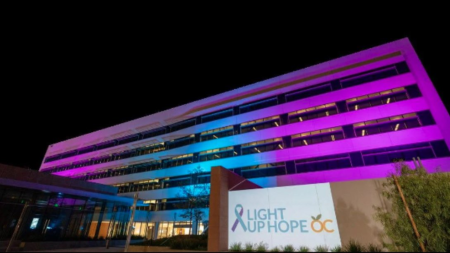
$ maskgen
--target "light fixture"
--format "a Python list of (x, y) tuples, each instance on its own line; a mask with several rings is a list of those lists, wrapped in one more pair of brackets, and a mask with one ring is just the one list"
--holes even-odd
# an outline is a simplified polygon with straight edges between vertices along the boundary
[(254, 126), (253, 129), (254, 131), (258, 131), (257, 130)]
[(308, 145), (307, 141), (305, 140), (303, 140), (304, 144), (307, 145)]
[(261, 151), (257, 148), (255, 147), (254, 149), (259, 153), (261, 153)]
[(396, 124), (395, 130), (396, 132), (399, 128), (399, 124), (400, 126), (399, 122), (398, 124)]
[(388, 98), (386, 103), (389, 104), (391, 99), (392, 98)]
[(214, 135), (212, 136), (216, 139), (218, 139), (218, 137)]
[(302, 117), (299, 117), (299, 121), (302, 122), (303, 121)]
[(274, 122), (277, 127), (279, 127), (279, 124), (276, 122)]
[(214, 156), (218, 158), (220, 158), (220, 155), (219, 157), (216, 153)]
[(362, 136), (365, 136), (365, 131), (367, 130), (362, 130)]
[(331, 135), (332, 141), (335, 141), (335, 136), (333, 135)]
[(329, 112), (327, 110), (326, 112), (326, 116), (329, 116)]
[(234, 153), (235, 155), (239, 155), (238, 154), (235, 150)]
[(284, 148), (280, 145), (282, 144), (277, 145), (281, 148), (279, 149), (283, 149)]

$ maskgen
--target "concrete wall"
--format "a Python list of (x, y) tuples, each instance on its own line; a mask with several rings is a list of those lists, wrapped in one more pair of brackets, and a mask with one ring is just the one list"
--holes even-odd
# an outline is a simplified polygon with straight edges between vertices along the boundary
[(347, 244), (352, 238), (362, 244), (367, 245), (371, 243), (381, 245), (380, 235), (383, 231), (383, 225), (374, 219), (375, 211), (374, 206), (381, 207), (388, 211), (390, 207), (389, 203), (381, 197), (382, 185), (387, 179), (378, 179), (374, 180), (369, 180), (345, 182), (331, 183), (331, 190), (342, 244)]

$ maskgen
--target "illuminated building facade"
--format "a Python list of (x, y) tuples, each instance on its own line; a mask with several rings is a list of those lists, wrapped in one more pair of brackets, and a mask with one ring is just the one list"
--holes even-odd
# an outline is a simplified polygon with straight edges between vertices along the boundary
[[(145, 226), (150, 227), (154, 237), (163, 237), (186, 232), (189, 224), (179, 216), (180, 212), (176, 204), (183, 200), (177, 198), (181, 186), (193, 183), (189, 172), (200, 166), (205, 173), (195, 178), (201, 183), (210, 183), (210, 167), (222, 166), (262, 187), (270, 187), (383, 178), (393, 169), (392, 161), (411, 161), (413, 157), (420, 157), (425, 167), (431, 170), (438, 167), (443, 171), (450, 171), (450, 116), (408, 39), (404, 39), (383, 45), (270, 79), (154, 114), (49, 146), (41, 167), (39, 171), (119, 187), (119, 195), (132, 197), (135, 192), (139, 192), (139, 198), (148, 202), (150, 207), (142, 207), (136, 218), (141, 230)], [(198, 234), (204, 229), (200, 226), (193, 229)]]

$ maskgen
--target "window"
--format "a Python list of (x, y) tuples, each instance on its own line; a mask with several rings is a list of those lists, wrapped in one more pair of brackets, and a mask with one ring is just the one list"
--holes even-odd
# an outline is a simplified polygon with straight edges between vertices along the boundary
[(153, 137), (167, 133), (166, 132), (166, 128), (157, 128), (159, 129), (154, 129), (149, 131), (143, 132), (142, 135), (143, 137), (141, 138), (145, 139)]
[(440, 140), (442, 141), (437, 141), (431, 142), (431, 144), (433, 147), (435, 153), (437, 157), (446, 157), (450, 156), (450, 152), (448, 147), (446, 143), (447, 142)]
[(61, 159), (74, 156), (76, 155), (78, 151), (77, 150), (73, 150), (66, 153), (62, 154), (61, 155)]
[(179, 166), (188, 164), (193, 163), (193, 155), (191, 154), (187, 154), (189, 155), (185, 155), (176, 157), (163, 161), (163, 168), (166, 168)]
[(405, 129), (420, 127), (421, 126), (416, 114), (412, 113), (393, 117), (375, 120), (354, 124), (355, 132), (356, 132), (356, 136), (361, 137), (374, 134), (383, 133), (402, 130)]
[(225, 118), (233, 115), (233, 109), (230, 109), (226, 110), (209, 114), (207, 115), (201, 116), (201, 122), (204, 123), (212, 121), (219, 119)]
[(243, 105), (239, 107), (240, 113), (244, 113), (273, 106), (277, 105), (278, 104), (278, 100), (277, 97), (273, 97), (275, 98), (271, 98), (256, 102), (253, 102), (249, 104)]
[(205, 141), (210, 140), (217, 139), (233, 135), (233, 126), (229, 126), (221, 128), (220, 128), (207, 131), (201, 133), (201, 141)]
[(172, 132), (173, 132), (190, 127), (195, 125), (195, 119), (190, 119), (179, 123), (173, 124), (169, 126), (171, 131)]
[(160, 152), (165, 150), (165, 148), (164, 143), (158, 143), (156, 144), (150, 145), (143, 147), (140, 148), (136, 150), (136, 156), (148, 154)]
[(84, 154), (87, 153), (94, 151), (95, 151), (96, 147), (97, 146), (88, 146), (90, 147), (86, 147), (79, 150), (78, 155)]
[(385, 67), (374, 70), (372, 70), (349, 77), (343, 78), (340, 81), (343, 88), (346, 88), (354, 86), (361, 84), (378, 80), (398, 75), (398, 73), (395, 66), (387, 66), (389, 67)]
[(377, 149), (374, 150), (362, 151), (363, 159), (366, 166), (381, 164), (391, 163), (401, 161), (411, 161), (415, 157), (419, 157), (422, 159), (427, 159), (435, 157), (432, 149), (429, 143), (420, 143), (418, 144), (406, 145), (400, 146)]
[(248, 132), (261, 130), (274, 127), (277, 127), (281, 125), (279, 116), (273, 116), (275, 117), (271, 117), (252, 121), (243, 123), (241, 125), (241, 133), (246, 133)]
[(200, 152), (200, 161), (206, 161), (220, 159), (224, 158), (233, 157), (234, 155), (234, 150), (233, 146), (229, 147), (217, 149), (216, 149)]
[(331, 87), (331, 83), (327, 83), (325, 84), (321, 84), (314, 87), (310, 87), (296, 91), (289, 93), (286, 94), (286, 101), (289, 102), (306, 98), (326, 93), (332, 91)]
[(246, 178), (252, 178), (269, 177), (273, 176), (286, 175), (286, 169), (285, 164), (286, 163), (282, 162), (280, 163), (276, 163), (264, 164), (246, 167), (241, 168), (241, 172), (243, 177)]
[(246, 144), (242, 145), (242, 154), (244, 155), (249, 154), (260, 153), (264, 152), (277, 150), (284, 149), (282, 138), (275, 138), (277, 139), (272, 139), (256, 142)]
[(331, 103), (325, 105), (304, 109), (289, 113), (288, 115), (289, 119), (289, 123), (293, 123), (306, 121), (309, 120), (318, 118), (325, 117), (337, 114), (337, 110), (336, 105), (335, 103)]
[(134, 135), (130, 136), (124, 137), (120, 139), (118, 139), (118, 145), (120, 145), (132, 142), (139, 140), (140, 136), (141, 135)]
[(405, 88), (397, 88), (399, 89), (394, 89), (377, 93), (375, 93), (355, 98), (347, 100), (347, 104), (349, 111), (354, 111), (375, 106), (387, 104), (407, 100), (408, 98)]
[(96, 145), (97, 146), (97, 150), (105, 149), (111, 147), (115, 146), (116, 142), (114, 141), (106, 141), (108, 142), (104, 142)]
[(338, 154), (340, 155), (323, 156), (323, 157), (303, 159), (295, 161), (297, 173), (304, 173), (309, 172), (329, 170), (345, 168), (352, 167), (351, 165), (350, 158), (348, 154)]
[(166, 142), (167, 148), (168, 149), (172, 149), (177, 148), (183, 146), (189, 145), (190, 144), (195, 143), (195, 135), (190, 135), (188, 136), (170, 141)]
[(292, 140), (293, 147), (313, 145), (319, 143), (335, 141), (339, 140), (344, 139), (344, 137), (343, 132), (341, 127), (335, 127), (337, 128), (333, 128), (315, 131), (299, 134), (291, 136)]

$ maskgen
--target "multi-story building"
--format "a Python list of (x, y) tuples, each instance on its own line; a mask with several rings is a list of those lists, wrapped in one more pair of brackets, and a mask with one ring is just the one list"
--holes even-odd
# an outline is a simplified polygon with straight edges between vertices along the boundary
[[(180, 186), (192, 184), (190, 171), (199, 167), (205, 172), (196, 178), (200, 183), (209, 183), (209, 172), (212, 166), (222, 166), (263, 187), (269, 187), (378, 178), (386, 177), (393, 168), (392, 162), (403, 160), (410, 161), (414, 157), (420, 157), (425, 167), (431, 170), (437, 167), (444, 171), (450, 171), (450, 116), (408, 39), (403, 39), (237, 89), (58, 143), (49, 146), (41, 167), (39, 171), (118, 187), (120, 195), (130, 196), (139, 191), (139, 198), (150, 204), (136, 219), (136, 225), (142, 232), (145, 226), (153, 228), (154, 236), (163, 237), (185, 232), (190, 225), (181, 216), (178, 208)], [(198, 233), (204, 230), (201, 226), (193, 229)]]

